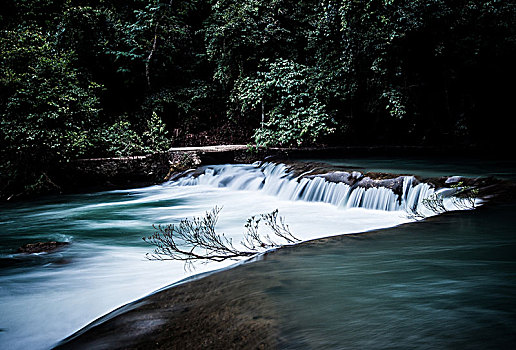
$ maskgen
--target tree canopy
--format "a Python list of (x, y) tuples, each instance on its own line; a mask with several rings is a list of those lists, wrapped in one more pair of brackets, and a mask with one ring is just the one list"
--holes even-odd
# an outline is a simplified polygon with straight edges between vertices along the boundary
[(253, 142), (267, 146), (295, 146), (321, 144), (412, 144), (419, 145), (458, 144), (485, 147), (509, 144), (509, 130), (503, 126), (513, 113), (510, 88), (516, 77), (516, 8), (513, 2), (494, 0), (419, 0), (306, 0), (295, 2), (282, 0), (5, 0), (0, 18), (0, 134), (2, 183), (40, 177), (49, 166), (81, 157), (142, 154), (162, 150), (173, 144), (179, 145), (226, 142)]

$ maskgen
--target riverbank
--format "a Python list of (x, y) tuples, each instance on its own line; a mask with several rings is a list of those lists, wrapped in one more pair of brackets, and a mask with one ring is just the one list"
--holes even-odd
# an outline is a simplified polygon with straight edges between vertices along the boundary
[(249, 271), (247, 265), (242, 265), (233, 269), (211, 274), (206, 277), (169, 287), (123, 307), (103, 317), (63, 342), (56, 349), (219, 349), (275, 349), (278, 344), (278, 318), (275, 312), (275, 307), (261, 288), (271, 288), (274, 284), (264, 276), (257, 279), (248, 280), (244, 277)]

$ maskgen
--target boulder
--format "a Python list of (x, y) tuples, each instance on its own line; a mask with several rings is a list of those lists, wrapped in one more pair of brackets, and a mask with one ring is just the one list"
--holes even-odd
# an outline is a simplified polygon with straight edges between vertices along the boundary
[(65, 242), (48, 241), (50, 242), (42, 242), (30, 243), (22, 246), (18, 248), (17, 253), (32, 254), (32, 253), (53, 252), (64, 247), (69, 245), (71, 243)]

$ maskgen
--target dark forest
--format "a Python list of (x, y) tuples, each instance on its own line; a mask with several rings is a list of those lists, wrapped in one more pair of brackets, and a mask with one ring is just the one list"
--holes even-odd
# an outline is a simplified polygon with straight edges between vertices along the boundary
[(310, 0), (294, 2), (282, 0), (175, 0), (169, 1), (123, 0), (6, 0), (2, 4), (0, 42), (0, 145), (2, 187), (34, 183), (48, 168), (79, 158), (136, 155), (163, 151), (172, 146), (241, 143), (267, 147), (290, 147), (332, 145), (412, 145), (434, 147), (446, 145), (492, 151), (512, 145), (512, 130), (507, 125), (514, 113), (513, 107), (516, 53), (516, 8), (512, 1), (484, 1)]

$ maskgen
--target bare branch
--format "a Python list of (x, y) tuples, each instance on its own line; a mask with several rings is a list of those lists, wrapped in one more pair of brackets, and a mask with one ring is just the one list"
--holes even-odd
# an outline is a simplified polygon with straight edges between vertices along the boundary
[(457, 208), (465, 210), (470, 209), (474, 209), (476, 206), (476, 198), (478, 197), (479, 191), (478, 189), (471, 186), (462, 186), (462, 182), (459, 182), (459, 184), (455, 186), (458, 190), (452, 198), (452, 202)]
[(437, 193), (433, 193), (433, 194), (423, 200), (422, 202), (425, 207), (430, 210), (437, 214), (440, 214), (446, 212), (447, 210), (444, 204), (444, 198), (441, 194)]
[[(160, 14), (162, 15), (157, 19), (156, 18), (156, 23), (154, 27), (152, 44), (151, 47), (149, 54), (146, 60), (145, 61), (145, 73), (147, 82), (147, 86), (149, 89), (151, 88), (150, 65), (155, 52), (157, 48), (158, 35), (158, 31), (160, 24), (161, 20), (164, 18), (164, 14)], [(173, 0), (171, 0), (167, 6), (171, 7), (173, 3)]]
[[(451, 188), (456, 190), (454, 194), (449, 197), (456, 209), (465, 210), (474, 209), (476, 206), (476, 201), (479, 192), (478, 189), (471, 186), (463, 186), (461, 182), (451, 187)], [(444, 196), (440, 193), (433, 193), (432, 195), (422, 200), (422, 204), (429, 210), (437, 214), (441, 214), (448, 211), (444, 204)], [(425, 218), (425, 215), (418, 211), (417, 204), (412, 208), (407, 208), (407, 211), (410, 217), (417, 220)]]
[[(215, 228), (221, 208), (215, 206), (211, 211), (207, 211), (203, 217), (195, 217), (191, 219), (182, 219), (178, 225), (173, 224), (153, 226), (155, 233), (147, 237), (143, 237), (144, 241), (155, 246), (154, 252), (146, 255), (149, 260), (175, 260), (185, 262), (186, 266), (191, 267), (194, 261), (206, 262), (213, 261), (235, 260), (241, 257), (248, 257), (270, 249), (280, 247), (285, 244), (292, 244), (301, 241), (293, 236), (283, 218), (278, 215), (278, 210), (249, 218), (245, 226), (246, 230), (241, 244), (246, 250), (240, 250), (234, 247), (232, 240), (223, 233), (217, 234)], [(270, 229), (274, 239), (268, 234), (261, 236), (259, 231), (261, 221)]]

